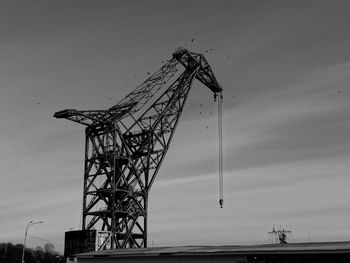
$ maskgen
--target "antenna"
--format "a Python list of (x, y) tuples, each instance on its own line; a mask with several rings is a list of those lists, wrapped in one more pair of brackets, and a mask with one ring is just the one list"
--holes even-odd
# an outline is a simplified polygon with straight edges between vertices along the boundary
[(272, 231), (268, 232), (269, 238), (269, 240), (273, 243), (280, 244), (284, 244), (289, 243), (288, 240), (288, 235), (291, 235), (291, 231), (290, 230), (286, 230), (280, 226), (281, 227), (277, 230), (276, 231), (275, 224), (272, 228)]

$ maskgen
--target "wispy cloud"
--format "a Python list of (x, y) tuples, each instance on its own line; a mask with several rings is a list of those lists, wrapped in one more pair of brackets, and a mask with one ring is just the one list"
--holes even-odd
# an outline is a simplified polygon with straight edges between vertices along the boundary
[(23, 229), (29, 220), (44, 220), (46, 224), (32, 230), (44, 239), (63, 240), (63, 232), (79, 225), (82, 197), (84, 136), (84, 127), (51, 117), (54, 112), (64, 108), (78, 108), (95, 109), (108, 107), (145, 79), (146, 72), (157, 69), (178, 45), (184, 45), (191, 50), (204, 53), (213, 67), (216, 76), (224, 88), (224, 136), (225, 208), (219, 210), (217, 196), (217, 172), (218, 158), (216, 106), (213, 101), (211, 92), (199, 82), (195, 82), (169, 151), (150, 194), (149, 228), (150, 240), (154, 240), (156, 245), (193, 244), (218, 242), (229, 243), (267, 241), (267, 233), (274, 223), (288, 226), (305, 239), (308, 230), (313, 232), (312, 236), (334, 239), (342, 236), (350, 214), (347, 209), (350, 133), (349, 84), (350, 56), (348, 50), (350, 39), (348, 32), (350, 4), (346, 2), (331, 3), (327, 1), (289, 2), (224, 1), (219, 5), (210, 1), (182, 1), (174, 3), (96, 3), (87, 1), (79, 4), (73, 3), (5, 4), (0, 11), (0, 31), (2, 36), (0, 69), (1, 73), (0, 120), (0, 171), (2, 179), (0, 186), (1, 238), (22, 242)]

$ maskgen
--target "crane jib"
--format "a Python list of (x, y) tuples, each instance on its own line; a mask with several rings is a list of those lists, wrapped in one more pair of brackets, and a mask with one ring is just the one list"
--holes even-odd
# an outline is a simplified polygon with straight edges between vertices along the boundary
[(192, 70), (198, 67), (198, 71), (196, 75), (196, 78), (215, 93), (223, 92), (223, 89), (216, 79), (209, 64), (203, 55), (198, 53), (190, 52), (184, 48), (179, 48), (173, 53), (173, 57), (179, 61), (187, 70)]

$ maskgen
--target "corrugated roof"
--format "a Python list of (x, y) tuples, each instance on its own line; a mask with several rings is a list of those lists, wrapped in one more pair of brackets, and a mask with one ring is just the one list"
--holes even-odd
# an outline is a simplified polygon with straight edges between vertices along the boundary
[(227, 255), (234, 254), (238, 255), (243, 254), (247, 255), (252, 254), (298, 254), (302, 253), (305, 254), (328, 253), (350, 253), (350, 241), (343, 241), (341, 242), (324, 242), (302, 243), (276, 244), (245, 245), (206, 246), (187, 246), (165, 247), (138, 248), (120, 249), (100, 251), (85, 253), (77, 255), (78, 258), (105, 257), (120, 257), (155, 256), (179, 256), (202, 255)]

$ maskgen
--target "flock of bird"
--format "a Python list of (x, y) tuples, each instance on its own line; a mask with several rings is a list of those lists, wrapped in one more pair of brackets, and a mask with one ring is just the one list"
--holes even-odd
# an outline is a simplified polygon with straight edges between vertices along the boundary
[[(204, 113), (203, 104), (200, 104), (200, 108), (199, 115), (204, 115)], [(211, 48), (206, 50), (203, 52), (207, 53), (214, 50), (215, 49)], [(195, 40), (197, 39), (193, 38), (191, 39), (191, 43), (195, 42)], [(337, 94), (341, 94), (341, 90), (337, 90)], [(211, 111), (209, 111), (209, 114), (211, 115), (214, 113)], [(226, 57), (229, 59), (232, 57), (229, 55)], [(147, 71), (147, 75), (149, 75), (152, 73), (148, 72)], [(133, 74), (134, 77), (138, 76), (136, 75), (138, 74)], [(110, 100), (112, 100), (112, 97), (107, 98)], [(40, 105), (40, 102), (35, 103), (38, 105)], [(164, 62), (166, 61), (162, 60), (162, 64), (164, 64)], [(208, 127), (210, 126), (206, 126), (206, 129), (210, 128)], [(185, 43), (184, 46), (187, 46), (187, 43)], [(235, 99), (235, 96), (232, 96), (233, 99)], [(213, 103), (210, 104), (213, 105)]]
[[(201, 104), (200, 103), (200, 108), (199, 115), (209, 115), (207, 114), (211, 115), (213, 114), (213, 110), (211, 109), (209, 109), (209, 114), (208, 111), (206, 113), (205, 105)], [(212, 103), (210, 103), (211, 108), (214, 104), (213, 101)], [(208, 129), (209, 129), (209, 126), (205, 125), (205, 128)]]

